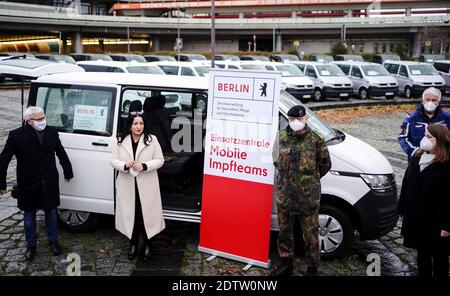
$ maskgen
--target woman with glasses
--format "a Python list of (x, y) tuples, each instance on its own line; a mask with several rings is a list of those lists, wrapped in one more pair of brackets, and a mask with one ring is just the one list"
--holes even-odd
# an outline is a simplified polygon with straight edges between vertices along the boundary
[(447, 185), (450, 179), (450, 163), (449, 159), (450, 147), (450, 133), (447, 127), (441, 124), (434, 124), (425, 129), (425, 136), (420, 142), (420, 148), (411, 160), (404, 176), (399, 203), (399, 213), (402, 219), (402, 234), (404, 238), (404, 246), (417, 249), (417, 262), (419, 276), (429, 276), (443, 277), (448, 276), (449, 268), (450, 236), (450, 198)]
[(130, 244), (128, 254), (128, 260), (136, 259), (139, 240), (139, 235), (143, 233), (144, 251), (144, 261), (150, 260), (151, 254), (151, 243), (150, 239), (160, 232), (165, 228), (157, 171), (163, 164), (164, 160), (160, 145), (156, 137), (148, 133), (145, 129), (145, 122), (144, 118), (140, 112), (133, 112), (127, 119), (125, 127), (114, 148), (111, 163), (114, 168), (119, 172), (116, 181), (116, 229), (129, 238)]

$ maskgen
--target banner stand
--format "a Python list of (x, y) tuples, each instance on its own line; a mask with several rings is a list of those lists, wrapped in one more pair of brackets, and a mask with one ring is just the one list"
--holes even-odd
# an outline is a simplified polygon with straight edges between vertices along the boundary
[(198, 251), (208, 254), (213, 255), (206, 260), (210, 261), (215, 258), (210, 258), (213, 256), (217, 256), (228, 259), (241, 262), (243, 263), (247, 263), (247, 266), (243, 268), (246, 272), (251, 266), (255, 266), (264, 268), (269, 269), (271, 265), (271, 261), (270, 260), (267, 262), (263, 262), (235, 255), (203, 247), (199, 246)]

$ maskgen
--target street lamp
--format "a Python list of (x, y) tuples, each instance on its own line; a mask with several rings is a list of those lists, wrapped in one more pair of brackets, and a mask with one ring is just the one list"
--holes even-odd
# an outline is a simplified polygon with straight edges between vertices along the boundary
[(180, 12), (183, 12), (183, 14), (186, 10), (186, 8), (182, 6), (181, 6), (179, 7), (178, 8), (178, 17), (177, 34), (176, 46), (177, 50), (177, 60), (180, 61), (180, 47), (181, 43), (180, 34)]

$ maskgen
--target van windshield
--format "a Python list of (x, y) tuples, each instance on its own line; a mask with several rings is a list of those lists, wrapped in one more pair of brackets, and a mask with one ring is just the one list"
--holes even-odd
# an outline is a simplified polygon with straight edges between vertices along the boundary
[(194, 67), (197, 72), (199, 76), (203, 77), (207, 76), (210, 70), (210, 68), (206, 66), (201, 66), (203, 67)]
[[(296, 105), (302, 105), (304, 106), (309, 117), (307, 123), (310, 128), (319, 135), (327, 142), (337, 139), (340, 137), (336, 131), (331, 128), (325, 123), (306, 106), (290, 94), (283, 90), (280, 94), (280, 102), (284, 105), (289, 109)], [(285, 128), (285, 126), (280, 126), (281, 130)], [(286, 127), (287, 125), (287, 118), (286, 120)]]
[(439, 75), (439, 74), (435, 68), (431, 65), (409, 65), (409, 68), (411, 75)]
[(241, 68), (245, 70), (260, 70), (264, 71), (266, 70), (264, 66), (259, 64), (241, 64)]
[(165, 75), (165, 72), (158, 67), (156, 66), (130, 66), (126, 68), (129, 73), (151, 74), (154, 74)]
[(345, 76), (345, 75), (341, 69), (338, 66), (334, 65), (317, 65), (316, 67), (318, 71), (320, 76), (328, 76), (326, 77), (335, 76)]
[(207, 60), (205, 56), (201, 55), (193, 55), (189, 56), (190, 60), (193, 61), (203, 61)]
[(284, 77), (301, 77), (305, 76), (299, 69), (298, 67), (290, 65), (279, 65), (281, 66), (276, 66), (276, 70), (281, 72), (281, 76)]
[(372, 77), (375, 76), (387, 76), (391, 75), (389, 73), (383, 66), (379, 65), (366, 65), (361, 67), (365, 75), (368, 76)]
[(145, 63), (147, 62), (145, 58), (143, 56), (135, 55), (129, 55), (128, 58), (129, 61), (134, 62)]

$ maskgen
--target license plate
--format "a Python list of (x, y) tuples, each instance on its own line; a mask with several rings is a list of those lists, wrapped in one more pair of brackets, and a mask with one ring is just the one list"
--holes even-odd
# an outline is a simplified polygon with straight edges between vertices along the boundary
[(340, 97), (347, 97), (348, 95), (348, 93), (342, 93), (341, 92)]
[(303, 95), (303, 98), (311, 98), (311, 95)]
[(391, 95), (395, 95), (394, 94), (393, 92), (388, 92), (384, 94), (387, 96)]

